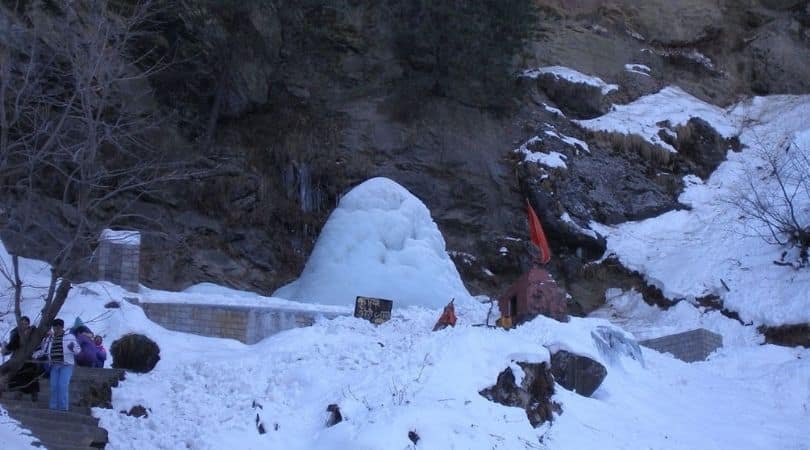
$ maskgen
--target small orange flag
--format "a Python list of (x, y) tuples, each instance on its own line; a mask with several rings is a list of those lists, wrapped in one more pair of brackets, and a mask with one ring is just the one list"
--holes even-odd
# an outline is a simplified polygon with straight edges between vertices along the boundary
[(537, 259), (542, 264), (547, 264), (551, 258), (551, 252), (540, 221), (536, 213), (527, 199), (526, 202), (528, 211), (528, 215), (530, 239), (540, 252), (540, 254)]
[(443, 312), (433, 328), (433, 331), (437, 331), (446, 328), (448, 325), (454, 327), (456, 323), (457, 319), (455, 313), (454, 303), (454, 299), (451, 299), (450, 303), (445, 306)]

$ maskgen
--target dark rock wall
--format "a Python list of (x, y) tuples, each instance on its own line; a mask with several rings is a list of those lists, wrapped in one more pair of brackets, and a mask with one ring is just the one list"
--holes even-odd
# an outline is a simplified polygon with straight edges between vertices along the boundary
[[(344, 192), (369, 177), (386, 176), (405, 186), (428, 205), (471, 292), (496, 296), (528, 266), (524, 199), (528, 197), (541, 217), (555, 255), (551, 270), (564, 286), (593, 306), (603, 296), (600, 290), (576, 288), (586, 278), (588, 262), (602, 255), (604, 243), (577, 230), (591, 220), (612, 223), (649, 217), (676, 207), (681, 175), (696, 172), (703, 177), (716, 166), (726, 144), (700, 122), (682, 137), (693, 154), (683, 161), (657, 161), (628, 143), (582, 132), (569, 119), (605, 111), (611, 102), (625, 103), (672, 83), (703, 99), (726, 105), (747, 94), (810, 93), (810, 78), (805, 66), (810, 57), (807, 1), (622, 0), (541, 0), (540, 36), (516, 63), (516, 69), (559, 64), (620, 84), (620, 90), (606, 98), (585, 88), (552, 86), (516, 79), (522, 95), (510, 108), (494, 110), (460, 94), (452, 98), (426, 92), (418, 74), (395, 59), (392, 25), (385, 2), (282, 0), (236, 2), (184, 1), (167, 13), (158, 43), (172, 50), (176, 63), (153, 79), (156, 100), (172, 117), (160, 140), (168, 152), (183, 154), (210, 170), (206, 176), (138, 202), (135, 212), (161, 223), (159, 231), (144, 234), (142, 281), (157, 288), (179, 289), (196, 282), (211, 281), (268, 294), (299, 274), (326, 218)], [(513, 150), (534, 135), (543, 135), (548, 128), (589, 142), (590, 154), (552, 139), (540, 143), (538, 148), (569, 154), (569, 169), (556, 172), (521, 164)], [(652, 70), (651, 77), (625, 72), (625, 63), (647, 64)], [(564, 119), (545, 110), (541, 104), (555, 105), (572, 114)], [(560, 220), (563, 211), (569, 213), (574, 223)]]

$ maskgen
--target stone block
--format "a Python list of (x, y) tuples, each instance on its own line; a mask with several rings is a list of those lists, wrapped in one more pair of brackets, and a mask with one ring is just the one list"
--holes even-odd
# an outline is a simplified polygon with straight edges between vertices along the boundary
[(125, 232), (106, 230), (101, 235), (96, 253), (98, 264), (99, 279), (112, 282), (121, 286), (130, 291), (137, 291), (139, 287), (139, 254), (140, 238), (138, 232)]
[(698, 329), (639, 342), (639, 344), (648, 348), (664, 353), (669, 353), (677, 358), (687, 362), (703, 361), (712, 353), (723, 346), (722, 341), (722, 336), (705, 329)]

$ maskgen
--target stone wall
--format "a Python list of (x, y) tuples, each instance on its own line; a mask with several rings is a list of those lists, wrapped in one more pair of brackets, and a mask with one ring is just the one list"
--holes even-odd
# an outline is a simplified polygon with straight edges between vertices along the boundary
[(647, 347), (662, 353), (669, 353), (677, 358), (687, 362), (703, 361), (713, 352), (723, 346), (722, 341), (722, 336), (704, 329), (698, 329), (639, 342), (640, 345)]
[(139, 289), (140, 261), (140, 242), (130, 242), (118, 241), (113, 238), (101, 237), (97, 251), (99, 280), (108, 281), (112, 282), (132, 292), (137, 292)]
[(167, 303), (150, 303), (139, 303), (149, 319), (171, 330), (206, 336), (235, 339), (247, 344), (253, 344), (269, 336), (284, 330), (312, 325), (319, 316), (333, 318), (341, 314), (311, 310), (298, 310), (269, 307)]

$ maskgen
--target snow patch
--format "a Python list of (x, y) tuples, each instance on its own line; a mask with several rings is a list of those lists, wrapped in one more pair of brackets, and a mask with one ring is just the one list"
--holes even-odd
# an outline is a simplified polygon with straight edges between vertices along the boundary
[(559, 139), (565, 143), (571, 146), (584, 151), (590, 154), (590, 149), (587, 143), (579, 139), (559, 133), (555, 131), (547, 130), (545, 134)]
[(540, 141), (540, 137), (534, 136), (518, 148), (513, 151), (524, 155), (524, 162), (528, 162), (537, 163), (549, 168), (563, 169), (567, 169), (567, 165), (565, 164), (566, 156), (558, 152), (552, 151), (547, 153), (543, 152), (535, 152), (528, 149), (528, 146)]
[(140, 232), (129, 230), (117, 230), (105, 229), (101, 232), (100, 239), (104, 241), (108, 241), (112, 243), (131, 246), (139, 246), (141, 242)]
[(671, 127), (684, 125), (692, 118), (700, 118), (706, 121), (723, 137), (729, 138), (738, 134), (740, 125), (735, 116), (729, 115), (728, 111), (700, 100), (677, 87), (671, 86), (663, 89), (657, 93), (645, 96), (627, 105), (614, 105), (613, 110), (602, 116), (588, 120), (575, 120), (575, 122), (588, 130), (610, 132), (627, 135), (636, 134), (652, 144), (674, 153), (676, 150), (669, 144), (663, 141), (659, 135), (662, 130), (673, 131), (661, 124), (667, 121)]
[(548, 105), (546, 103), (542, 103), (543, 106), (547, 111), (564, 118), (565, 117), (566, 117), (564, 113), (559, 109)]
[(548, 66), (535, 69), (530, 69), (523, 72), (523, 76), (530, 78), (537, 78), (542, 75), (549, 74), (559, 79), (563, 79), (573, 83), (581, 83), (599, 88), (602, 94), (606, 95), (614, 91), (618, 90), (619, 86), (615, 84), (609, 84), (597, 77), (587, 75), (570, 68), (561, 66)]
[(651, 70), (648, 66), (640, 64), (625, 64), (625, 70), (629, 72), (635, 73), (647, 76), (650, 76)]
[(586, 235), (595, 239), (599, 239), (599, 235), (595, 231), (588, 229), (582, 227), (572, 219), (568, 212), (564, 212), (561, 217), (562, 221), (569, 224), (576, 230), (580, 233)]
[(566, 156), (558, 152), (552, 151), (548, 153), (538, 152), (533, 152), (525, 156), (525, 161), (537, 163), (550, 168), (567, 169), (567, 165), (565, 164)]

